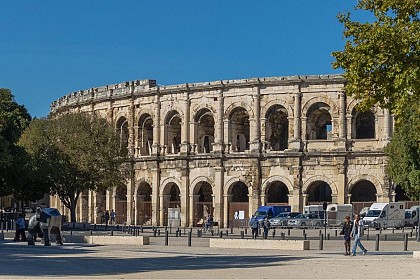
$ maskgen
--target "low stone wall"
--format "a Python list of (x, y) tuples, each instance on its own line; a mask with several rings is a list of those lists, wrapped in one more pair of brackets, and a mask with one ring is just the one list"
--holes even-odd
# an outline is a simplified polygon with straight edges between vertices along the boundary
[(275, 250), (310, 250), (310, 240), (279, 240), (257, 239), (258, 240), (250, 239), (221, 239), (211, 238), (210, 241), (210, 247), (223, 248), (236, 248), (234, 249), (240, 248), (261, 249), (268, 250), (266, 249)]
[(420, 251), (413, 251), (413, 258), (420, 259)]
[(99, 245), (148, 245), (150, 244), (148, 236), (75, 236), (63, 235), (63, 243), (85, 243)]

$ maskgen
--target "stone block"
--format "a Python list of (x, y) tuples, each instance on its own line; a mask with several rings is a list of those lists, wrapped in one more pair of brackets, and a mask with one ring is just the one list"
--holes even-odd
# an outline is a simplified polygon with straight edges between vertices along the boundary
[(67, 235), (63, 235), (63, 243), (89, 243), (89, 238), (86, 236)]
[(149, 245), (149, 237), (147, 236), (88, 236), (88, 242), (89, 244), (102, 245)]
[(280, 240), (258, 239), (257, 240), (251, 239), (210, 239), (210, 247), (221, 248), (233, 248), (259, 249), (268, 250), (266, 249), (275, 250), (310, 250), (310, 240)]
[(420, 251), (413, 251), (413, 258), (418, 259), (420, 259)]

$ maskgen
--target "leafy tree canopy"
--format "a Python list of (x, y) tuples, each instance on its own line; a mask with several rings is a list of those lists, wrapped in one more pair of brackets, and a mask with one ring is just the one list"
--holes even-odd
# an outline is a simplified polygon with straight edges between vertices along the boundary
[(117, 186), (125, 183), (124, 174), (121, 170), (122, 159), (118, 154), (116, 133), (111, 125), (105, 120), (94, 115), (79, 113), (60, 115), (56, 118), (34, 120), (21, 137), (20, 144), (35, 158), (37, 171), (53, 194), (57, 194), (62, 202), (71, 211), (71, 220), (76, 221), (75, 208), (79, 197), (82, 192), (88, 190), (101, 190)]
[(385, 108), (389, 108), (399, 122), (404, 110), (412, 103), (418, 103), (420, 99), (420, 4), (420, 0), (359, 0), (354, 10), (370, 12), (375, 19), (370, 22), (360, 22), (352, 20), (352, 16), (349, 12), (339, 14), (338, 19), (344, 26), (344, 36), (347, 40), (343, 51), (332, 52), (336, 60), (333, 64), (333, 68), (342, 68), (347, 82), (345, 88), (347, 94), (361, 100), (360, 109), (365, 110), (377, 104)]

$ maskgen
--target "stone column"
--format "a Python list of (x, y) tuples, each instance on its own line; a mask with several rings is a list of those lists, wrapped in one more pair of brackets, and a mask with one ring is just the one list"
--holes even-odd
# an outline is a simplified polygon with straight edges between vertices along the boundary
[[(390, 140), (390, 125), (391, 121), (390, 116), (389, 109), (384, 109), (384, 140), (388, 143)], [(377, 138), (379, 138), (378, 136)]]
[(346, 97), (345, 93), (341, 91), (338, 94), (340, 101), (340, 110), (339, 129), (339, 138), (340, 140), (344, 140), (347, 138), (346, 127)]
[(226, 194), (223, 195), (224, 201), (223, 205), (224, 203), (223, 211), (224, 209), (223, 220), (223, 225), (220, 226), (222, 227), (227, 227), (228, 225), (228, 215), (229, 199), (230, 195)]
[(223, 147), (225, 142), (224, 141), (224, 100), (223, 91), (221, 88), (218, 93), (217, 112), (217, 116), (215, 126), (214, 140), (213, 151), (215, 153), (223, 153)]
[(163, 202), (159, 201), (162, 194), (159, 193), (160, 179), (160, 171), (159, 167), (156, 168), (152, 168), (153, 179), (152, 188), (152, 198), (151, 196), (152, 202), (152, 224), (155, 226), (162, 225), (162, 221), (160, 214), (163, 212), (159, 210)]
[(191, 194), (189, 196), (189, 226), (192, 227), (193, 227), (194, 221), (194, 196), (195, 195)]
[(135, 151), (134, 147), (135, 147), (134, 127), (135, 111), (135, 107), (132, 99), (129, 107), (128, 122), (129, 137), (128, 138), (128, 152), (129, 156), (134, 156), (134, 151)]
[(160, 116), (161, 112), (160, 95), (159, 91), (157, 91), (155, 98), (155, 113), (153, 123), (153, 134), (152, 155), (156, 156), (160, 154), (160, 141), (161, 143), (160, 135), (161, 137), (160, 128), (161, 130), (160, 121), (161, 117)]
[(164, 219), (164, 196), (165, 195), (161, 194), (159, 196), (159, 202), (160, 200), (159, 207), (160, 208), (159, 215), (159, 220), (158, 225), (163, 226), (165, 224)]
[(347, 201), (344, 203), (350, 204), (351, 203), (351, 199), (352, 195), (353, 194), (349, 193), (347, 195)]
[(190, 113), (190, 106), (189, 93), (187, 90), (184, 94), (184, 97), (181, 103), (183, 108), (184, 113), (181, 126), (181, 138), (180, 153), (185, 155), (189, 153), (189, 133)]
[(221, 225), (223, 223), (224, 215), (224, 208), (227, 208), (227, 204), (224, 204), (223, 196), (224, 190), (224, 167), (222, 166), (218, 166), (214, 168), (214, 181), (215, 185), (213, 190), (214, 200), (213, 198), (214, 208), (214, 221), (218, 221)]
[(260, 121), (260, 89), (261, 88), (257, 87), (254, 89), (255, 93), (253, 95), (253, 103), (252, 105), (254, 113), (253, 122), (254, 126), (251, 132), (251, 139), (250, 148), (251, 152), (258, 153), (260, 150), (260, 146), (261, 136), (260, 132), (261, 128)]
[(293, 136), (293, 140), (291, 144), (291, 148), (294, 150), (300, 150), (301, 148), (302, 135), (301, 134), (301, 101), (302, 95), (300, 91), (300, 89), (298, 89), (298, 91), (294, 93), (294, 117)]
[(131, 197), (133, 197), (133, 217), (132, 219), (135, 226), (137, 225), (138, 221), (138, 214), (137, 216), (138, 212), (137, 210), (138, 202), (137, 195), (135, 194)]
[(126, 196), (127, 204), (127, 224), (131, 225), (133, 221), (132, 217), (133, 201), (132, 201), (134, 185), (134, 179), (129, 179), (127, 185), (127, 192)]

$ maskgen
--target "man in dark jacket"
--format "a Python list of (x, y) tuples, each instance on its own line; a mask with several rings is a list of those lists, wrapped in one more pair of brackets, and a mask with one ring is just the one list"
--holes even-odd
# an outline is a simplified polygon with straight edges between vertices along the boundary
[(259, 222), (256, 216), (252, 216), (252, 218), (250, 220), (249, 225), (252, 230), (252, 235), (253, 239), (256, 239), (258, 235), (259, 223)]
[(341, 229), (340, 235), (344, 235), (345, 254), (343, 255), (350, 255), (350, 246), (351, 238), (352, 224), (349, 216), (346, 216), (345, 219), (342, 230)]

